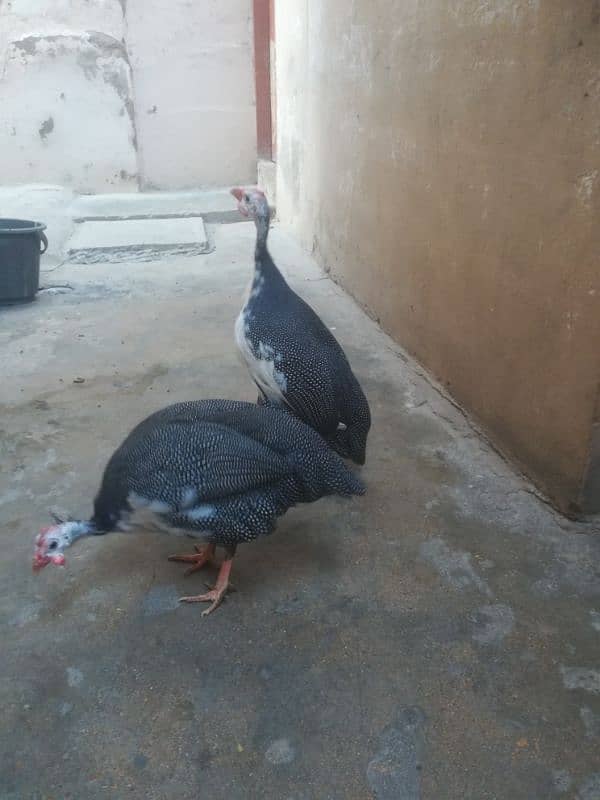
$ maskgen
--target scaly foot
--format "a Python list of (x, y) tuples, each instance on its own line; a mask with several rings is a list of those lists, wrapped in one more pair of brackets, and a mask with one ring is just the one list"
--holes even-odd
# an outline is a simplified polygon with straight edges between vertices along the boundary
[(211, 606), (202, 612), (202, 616), (206, 616), (211, 613), (220, 605), (224, 598), (228, 588), (229, 582), (229, 576), (232, 565), (232, 559), (228, 559), (223, 562), (220, 569), (216, 584), (209, 592), (201, 595), (181, 597), (180, 602), (192, 603), (201, 602), (210, 602)]
[(187, 576), (199, 570), (207, 563), (216, 566), (221, 566), (215, 559), (215, 552), (216, 546), (212, 544), (202, 546), (194, 545), (195, 554), (173, 555), (168, 557), (168, 561), (175, 561), (193, 564), (185, 571), (184, 575)]

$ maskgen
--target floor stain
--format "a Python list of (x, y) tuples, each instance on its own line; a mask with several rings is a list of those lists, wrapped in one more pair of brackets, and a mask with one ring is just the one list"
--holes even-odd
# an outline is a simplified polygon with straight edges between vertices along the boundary
[(512, 610), (509, 606), (501, 604), (483, 606), (477, 609), (472, 616), (474, 627), (472, 638), (481, 645), (500, 645), (503, 641), (511, 632), (514, 626), (514, 614)]
[(369, 763), (367, 770), (367, 780), (376, 800), (421, 800), (421, 778), (424, 738), (425, 715), (419, 707), (405, 707), (399, 711), (395, 722), (382, 733), (379, 752)]
[(473, 587), (489, 597), (493, 596), (487, 582), (478, 575), (471, 562), (471, 553), (451, 549), (442, 538), (436, 537), (423, 542), (420, 549), (421, 557), (430, 563), (435, 568), (446, 583), (461, 591), (467, 588)]

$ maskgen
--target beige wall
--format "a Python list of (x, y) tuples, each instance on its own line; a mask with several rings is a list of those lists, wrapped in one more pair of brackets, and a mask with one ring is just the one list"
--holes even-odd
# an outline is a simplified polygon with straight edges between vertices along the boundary
[(600, 12), (596, 0), (433, 0), (427, 4), (416, 0), (330, 0), (280, 0), (277, 4), (278, 212), (283, 223), (297, 233), (341, 283), (478, 418), (491, 435), (565, 509), (581, 504), (584, 477), (589, 461), (592, 422), (600, 375)]

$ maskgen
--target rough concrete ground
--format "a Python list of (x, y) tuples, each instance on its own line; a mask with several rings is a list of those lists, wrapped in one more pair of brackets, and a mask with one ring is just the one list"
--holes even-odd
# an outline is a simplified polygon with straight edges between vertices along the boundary
[(176, 218), (201, 217), (205, 223), (239, 222), (240, 218), (236, 202), (227, 188), (208, 190), (192, 190), (177, 192), (112, 193), (97, 195), (79, 195), (61, 185), (31, 184), (20, 186), (0, 186), (0, 216), (42, 221), (46, 224), (49, 246), (42, 263), (47, 268), (53, 268), (61, 264), (66, 258), (70, 239), (77, 230), (79, 223), (90, 221), (150, 220), (154, 218)]
[(251, 270), (254, 229), (243, 223), (214, 230), (215, 251), (202, 257), (116, 265), (63, 266), (42, 276), (42, 284), (74, 287), (42, 292), (34, 305), (0, 310), (2, 490), (0, 504), (2, 643), (0, 686), (1, 800), (165, 800), (367, 800), (544, 800), (552, 798), (600, 798), (600, 538), (591, 526), (575, 525), (556, 516), (474, 433), (459, 412), (430, 386), (396, 346), (283, 233), (272, 231), (272, 252), (296, 289), (316, 308), (343, 343), (369, 396), (374, 417), (365, 476), (369, 493), (351, 501), (327, 500), (289, 512), (273, 536), (239, 549), (234, 568), (236, 591), (213, 616), (203, 620), (198, 606), (178, 607), (177, 596), (203, 587), (202, 574), (186, 579), (167, 554), (189, 550), (189, 543), (155, 534), (120, 534), (79, 542), (68, 554), (67, 570), (48, 568), (35, 578), (30, 570), (33, 536), (48, 519), (48, 508), (87, 516), (106, 459), (137, 420), (167, 403), (200, 396), (254, 399), (256, 394), (236, 356), (231, 329)]

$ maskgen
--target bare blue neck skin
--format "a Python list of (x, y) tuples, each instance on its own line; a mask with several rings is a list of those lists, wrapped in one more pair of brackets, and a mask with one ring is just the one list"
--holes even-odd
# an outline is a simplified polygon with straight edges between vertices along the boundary
[(92, 535), (97, 532), (96, 526), (90, 521), (78, 521), (73, 527), (70, 533), (72, 543), (76, 540), (85, 536)]
[(273, 292), (283, 289), (289, 291), (286, 282), (271, 257), (267, 248), (267, 242), (270, 220), (270, 213), (268, 205), (255, 216), (255, 222), (257, 233), (255, 256), (255, 267), (252, 288), (261, 290), (261, 299), (268, 296), (272, 298)]
[(261, 256), (266, 250), (266, 246), (269, 229), (270, 215), (268, 209), (267, 209), (256, 215), (255, 222), (257, 232), (256, 247), (255, 253), (257, 257)]

